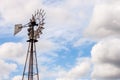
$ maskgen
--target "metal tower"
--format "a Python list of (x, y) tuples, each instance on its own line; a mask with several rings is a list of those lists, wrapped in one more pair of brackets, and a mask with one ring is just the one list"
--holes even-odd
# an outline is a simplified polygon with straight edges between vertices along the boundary
[(26, 41), (29, 43), (27, 53), (25, 64), (23, 72), (22, 80), (39, 80), (39, 74), (38, 67), (37, 58), (36, 49), (36, 45), (35, 45), (38, 40), (37, 40), (40, 36), (42, 33), (43, 28), (44, 30), (43, 24), (44, 26), (44, 18), (45, 14), (44, 10), (40, 9), (41, 10), (37, 10), (30, 20), (30, 22), (24, 25), (20, 24), (16, 24), (15, 27), (14, 35), (15, 35), (23, 29), (21, 28), (28, 27), (28, 35), (29, 39)]

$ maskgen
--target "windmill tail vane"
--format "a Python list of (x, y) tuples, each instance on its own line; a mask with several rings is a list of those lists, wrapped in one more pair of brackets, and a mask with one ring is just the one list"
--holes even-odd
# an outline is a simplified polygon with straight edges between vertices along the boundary
[(14, 30), (14, 35), (18, 34), (22, 29), (27, 27), (28, 29), (27, 28), (28, 34), (28, 38), (30, 38), (26, 41), (29, 43), (28, 47), (27, 54), (24, 67), (23, 71), (22, 80), (39, 80), (39, 73), (37, 60), (36, 47), (36, 42), (38, 42), (38, 40), (36, 39), (40, 38), (41, 33), (42, 35), (42, 30), (44, 29), (43, 25), (44, 27), (44, 23), (45, 17), (44, 19), (45, 14), (44, 10), (40, 9), (41, 10), (37, 10), (30, 20), (30, 22), (24, 25), (20, 24), (16, 24)]
[(15, 35), (21, 31), (22, 29), (22, 24), (16, 24), (15, 27), (14, 31), (14, 35)]

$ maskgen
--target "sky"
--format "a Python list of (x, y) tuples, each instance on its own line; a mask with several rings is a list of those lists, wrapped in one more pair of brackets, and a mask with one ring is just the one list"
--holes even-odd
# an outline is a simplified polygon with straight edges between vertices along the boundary
[(28, 38), (27, 33), (27, 29), (25, 28), (14, 37), (14, 28), (15, 24), (25, 24), (29, 22), (29, 20), (36, 10), (42, 8), (46, 12), (44, 29), (42, 34), (39, 39), (39, 42), (36, 43), (37, 50), (37, 54), (39, 73), (40, 80), (120, 80), (120, 75), (120, 38), (119, 34), (120, 32), (120, 26), (119, 21), (120, 23), (120, 0), (33, 0), (0, 0), (0, 57), (0, 80), (21, 80), (26, 56), (27, 54), (28, 43), (26, 42)]

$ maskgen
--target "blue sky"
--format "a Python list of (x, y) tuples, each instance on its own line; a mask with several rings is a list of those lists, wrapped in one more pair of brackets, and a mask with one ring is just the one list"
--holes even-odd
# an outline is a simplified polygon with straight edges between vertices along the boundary
[(120, 15), (119, 17), (120, 10), (119, 6), (120, 2), (119, 0), (33, 0), (6, 0), (1, 0), (0, 7), (0, 63), (0, 80), (21, 80), (27, 49), (28, 44), (26, 41), (28, 38), (27, 33), (27, 29), (23, 29), (20, 33), (13, 37), (14, 29), (14, 25), (19, 23), (24, 24), (28, 23), (31, 16), (37, 9), (44, 9), (46, 13), (45, 23), (43, 33), (40, 38), (38, 43), (36, 43), (37, 47), (37, 54), (40, 80), (95, 80), (115, 80), (119, 79), (120, 71), (120, 46), (119, 48), (120, 41), (119, 37), (120, 29)]

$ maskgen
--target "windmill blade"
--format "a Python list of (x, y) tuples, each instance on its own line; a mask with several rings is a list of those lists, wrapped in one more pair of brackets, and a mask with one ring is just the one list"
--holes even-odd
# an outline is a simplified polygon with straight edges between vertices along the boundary
[(39, 13), (41, 13), (42, 9), (41, 10), (40, 8)]
[(39, 14), (39, 10), (37, 10), (37, 16)]
[(42, 34), (42, 30), (45, 28), (41, 26), (39, 26), (34, 32), (34, 36), (36, 39), (40, 37), (39, 36)]
[(42, 21), (43, 23), (45, 19), (43, 17)]
[(15, 35), (21, 31), (22, 29), (22, 24), (16, 24), (15, 27), (14, 31), (14, 35)]
[(34, 31), (34, 35), (35, 39), (40, 38), (40, 34), (36, 31)]
[(44, 10), (42, 10), (41, 13), (44, 13)]
[(42, 14), (42, 17), (44, 17), (46, 13), (44, 11)]
[(34, 15), (36, 18), (37, 13), (35, 10), (35, 15)]

